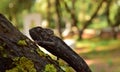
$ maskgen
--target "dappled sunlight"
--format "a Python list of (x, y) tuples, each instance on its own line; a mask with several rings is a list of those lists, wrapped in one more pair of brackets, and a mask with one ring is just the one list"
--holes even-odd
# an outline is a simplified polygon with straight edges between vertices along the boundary
[[(103, 58), (105, 59), (101, 58), (94, 58), (93, 57), (92, 62), (90, 65), (88, 60), (88, 63), (93, 72), (116, 72), (116, 71), (119, 72), (120, 68), (119, 70), (120, 60), (120, 58), (116, 57), (115, 58), (114, 57), (110, 58), (109, 59), (107, 58)], [(115, 69), (116, 69), (117, 70), (115, 70)]]
[(84, 53), (86, 52), (87, 53), (91, 51), (98, 51), (111, 50), (117, 48), (119, 48), (120, 47), (119, 44), (120, 46), (120, 41), (118, 40), (96, 40), (98, 41), (90, 40), (86, 40), (82, 41), (78, 42), (77, 41), (75, 50), (78, 54), (80, 52), (81, 53), (85, 52)]
[[(94, 49), (90, 43), (93, 43), (91, 44), (95, 43), (92, 41), (83, 41), (83, 44), (82, 41), (80, 41), (81, 45), (78, 45), (76, 49), (75, 47), (75, 51), (79, 54), (80, 54), (81, 58), (82, 56), (84, 60), (85, 58), (85, 60), (90, 67), (93, 72), (119, 72), (120, 70), (119, 66), (120, 64), (120, 59), (119, 55), (120, 57), (120, 51), (119, 53), (120, 49), (120, 41), (118, 40), (113, 40), (101, 41), (102, 40), (95, 42), (96, 46), (95, 47)], [(86, 46), (83, 45), (88, 45), (88, 47)]]
[(77, 53), (86, 53), (91, 52), (91, 50), (87, 48), (76, 48), (75, 51)]

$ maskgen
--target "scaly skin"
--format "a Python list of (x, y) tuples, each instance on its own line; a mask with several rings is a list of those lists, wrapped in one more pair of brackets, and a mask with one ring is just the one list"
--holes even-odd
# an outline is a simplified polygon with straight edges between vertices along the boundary
[(75, 72), (91, 72), (90, 68), (88, 66), (84, 60), (76, 53), (66, 44), (65, 44), (63, 40), (62, 40), (58, 37), (54, 35), (54, 32), (50, 29), (40, 27), (36, 27), (29, 30), (30, 35), (35, 42), (37, 42), (37, 44), (44, 48), (51, 53), (59, 58), (63, 59), (65, 61), (72, 67), (77, 71)]

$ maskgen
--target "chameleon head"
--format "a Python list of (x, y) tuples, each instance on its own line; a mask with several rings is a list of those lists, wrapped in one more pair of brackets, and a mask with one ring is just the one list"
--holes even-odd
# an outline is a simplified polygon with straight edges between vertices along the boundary
[(54, 32), (50, 29), (39, 27), (35, 27), (29, 30), (29, 32), (31, 37), (35, 40), (45, 40), (49, 38), (49, 37), (54, 35)]
[(45, 28), (44, 30), (48, 36), (50, 36), (54, 35), (54, 33), (51, 29)]
[(42, 40), (42, 37), (41, 37), (39, 32), (43, 29), (40, 27), (35, 27), (31, 29), (30, 28), (29, 33), (33, 40)]

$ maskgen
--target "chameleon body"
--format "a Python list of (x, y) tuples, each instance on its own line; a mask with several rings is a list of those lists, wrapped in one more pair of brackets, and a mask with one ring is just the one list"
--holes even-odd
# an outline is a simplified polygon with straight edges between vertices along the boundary
[(55, 36), (53, 31), (50, 29), (40, 27), (36, 27), (29, 30), (30, 35), (35, 42), (39, 45), (44, 48), (51, 53), (59, 58), (60, 58), (67, 62), (72, 68), (76, 70), (76, 72), (91, 72), (91, 71), (85, 61), (76, 53), (61, 39), (59, 37)]

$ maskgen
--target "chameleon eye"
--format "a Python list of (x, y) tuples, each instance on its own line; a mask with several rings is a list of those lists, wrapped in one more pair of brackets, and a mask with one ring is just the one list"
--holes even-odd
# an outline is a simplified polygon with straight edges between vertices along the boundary
[(48, 33), (51, 35), (54, 35), (54, 32), (51, 30), (50, 29)]
[(50, 29), (45, 29), (46, 33), (48, 33), (50, 35), (54, 35), (54, 32)]

